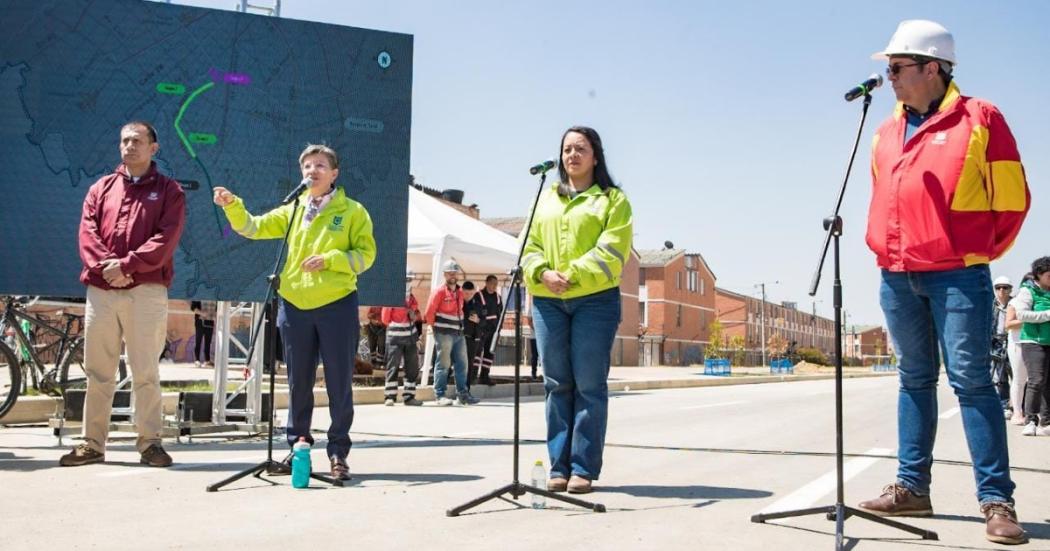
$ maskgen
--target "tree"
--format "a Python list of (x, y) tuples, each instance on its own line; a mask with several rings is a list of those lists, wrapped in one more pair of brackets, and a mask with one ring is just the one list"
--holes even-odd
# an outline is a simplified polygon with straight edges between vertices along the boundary
[(767, 340), (767, 347), (772, 357), (782, 357), (786, 353), (788, 346), (788, 342), (786, 338), (778, 332), (774, 332)]
[(739, 366), (743, 364), (745, 360), (745, 351), (746, 343), (744, 337), (740, 335), (735, 335), (730, 339), (729, 344), (730, 349), (732, 352), (732, 364)]
[(724, 328), (720, 321), (716, 319), (708, 326), (709, 332), (708, 339), (708, 343), (705, 347), (705, 358), (721, 358), (721, 350), (718, 346), (723, 342), (724, 336)]

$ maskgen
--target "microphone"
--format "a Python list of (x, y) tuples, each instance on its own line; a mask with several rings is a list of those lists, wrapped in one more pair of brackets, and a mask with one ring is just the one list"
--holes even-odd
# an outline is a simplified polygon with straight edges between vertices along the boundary
[(868, 94), (876, 88), (883, 84), (883, 77), (877, 73), (873, 73), (863, 82), (849, 90), (844, 96), (846, 101), (852, 101), (860, 97)]
[(313, 181), (308, 177), (307, 177), (302, 180), (300, 184), (295, 188), (283, 199), (281, 203), (282, 205), (287, 204), (291, 202), (297, 198), (303, 191), (313, 185)]
[(538, 174), (545, 173), (550, 170), (556, 166), (556, 163), (553, 159), (549, 159), (530, 167), (529, 171), (530, 175), (534, 175)]

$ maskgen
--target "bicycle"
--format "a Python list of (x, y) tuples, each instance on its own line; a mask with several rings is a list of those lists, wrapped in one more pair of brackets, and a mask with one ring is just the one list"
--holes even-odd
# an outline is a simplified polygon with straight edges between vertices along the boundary
[[(8, 296), (1, 299), (4, 309), (0, 322), (0, 333), (5, 336), (0, 342), (0, 418), (4, 417), (13, 407), (20, 394), (26, 394), (30, 386), (38, 392), (54, 396), (64, 396), (66, 390), (86, 387), (86, 377), (83, 365), (83, 316), (63, 312), (64, 325), (58, 328), (45, 320), (30, 314), (25, 310), (34, 302), (22, 297)], [(126, 378), (126, 366), (121, 360), (118, 370), (121, 382)], [(44, 360), (48, 358), (55, 359), (51, 367)], [(70, 376), (72, 366), (74, 373)]]

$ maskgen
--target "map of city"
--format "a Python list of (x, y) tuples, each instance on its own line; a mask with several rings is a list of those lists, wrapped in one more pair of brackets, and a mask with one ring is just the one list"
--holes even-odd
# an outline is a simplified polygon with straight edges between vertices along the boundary
[(272, 208), (301, 181), (297, 157), (307, 143), (326, 143), (340, 154), (339, 186), (371, 212), (379, 252), (374, 267), (360, 279), (361, 304), (397, 304), (403, 297), (408, 191), (413, 39), (410, 35), (136, 0), (6, 0), (0, 18), (4, 32), (0, 39), (0, 210), (0, 293), (82, 297), (86, 292), (78, 280), (81, 264), (77, 252), (77, 232), (83, 199), (90, 185), (119, 165), (119, 129), (127, 120), (149, 120), (158, 130), (158, 169), (182, 183), (187, 199), (187, 222), (176, 256), (176, 277), (169, 296), (180, 298), (262, 301), (279, 241), (249, 241), (232, 232), (222, 212), (212, 204), (212, 187), (223, 186), (244, 198), (248, 209), (257, 215)]

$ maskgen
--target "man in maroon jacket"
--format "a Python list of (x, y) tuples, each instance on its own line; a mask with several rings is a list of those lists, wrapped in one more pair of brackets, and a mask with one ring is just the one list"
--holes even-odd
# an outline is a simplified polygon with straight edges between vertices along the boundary
[(103, 462), (122, 340), (126, 345), (134, 382), (135, 418), (138, 434), (136, 446), (141, 455), (141, 463), (158, 467), (169, 467), (173, 461), (161, 446), (162, 413), (158, 358), (165, 342), (167, 314), (167, 290), (173, 278), (173, 258), (185, 221), (185, 198), (179, 183), (159, 173), (152, 158), (159, 148), (156, 132), (148, 123), (133, 120), (121, 129), (119, 147), (122, 163), (114, 172), (99, 179), (89, 190), (85, 199), (79, 231), (79, 251), (83, 264), (80, 280), (88, 287), (85, 320), (85, 369), (88, 383), (84, 409), (84, 441), (59, 461), (63, 467)]

